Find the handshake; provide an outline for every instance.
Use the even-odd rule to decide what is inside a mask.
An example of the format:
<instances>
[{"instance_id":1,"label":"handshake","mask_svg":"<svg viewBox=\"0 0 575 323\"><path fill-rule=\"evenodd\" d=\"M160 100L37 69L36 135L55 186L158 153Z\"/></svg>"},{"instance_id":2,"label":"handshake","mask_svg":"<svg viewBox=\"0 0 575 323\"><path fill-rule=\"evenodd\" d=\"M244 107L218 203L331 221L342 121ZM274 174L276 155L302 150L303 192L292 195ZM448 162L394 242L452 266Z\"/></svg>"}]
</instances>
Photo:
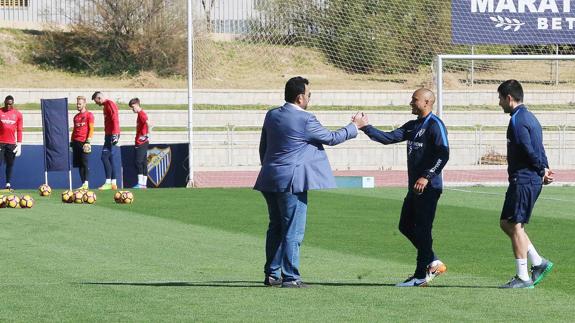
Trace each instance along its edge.
<instances>
[{"instance_id":1,"label":"handshake","mask_svg":"<svg viewBox=\"0 0 575 323\"><path fill-rule=\"evenodd\" d=\"M351 121L356 125L358 129L360 129L368 125L369 125L369 121L367 115L362 112L357 112L353 117L352 115Z\"/></svg>"}]
</instances>

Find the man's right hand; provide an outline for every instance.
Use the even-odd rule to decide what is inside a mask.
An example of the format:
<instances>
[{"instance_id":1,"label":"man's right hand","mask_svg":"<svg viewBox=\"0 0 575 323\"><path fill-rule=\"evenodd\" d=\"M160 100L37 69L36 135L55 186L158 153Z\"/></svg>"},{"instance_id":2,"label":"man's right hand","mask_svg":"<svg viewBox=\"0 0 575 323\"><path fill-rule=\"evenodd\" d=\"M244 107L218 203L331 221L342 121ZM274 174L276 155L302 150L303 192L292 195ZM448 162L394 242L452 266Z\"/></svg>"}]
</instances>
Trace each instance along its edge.
<instances>
[{"instance_id":1,"label":"man's right hand","mask_svg":"<svg viewBox=\"0 0 575 323\"><path fill-rule=\"evenodd\" d=\"M369 123L369 121L367 115L362 112L357 112L352 118L352 122L360 129L368 125Z\"/></svg>"},{"instance_id":2,"label":"man's right hand","mask_svg":"<svg viewBox=\"0 0 575 323\"><path fill-rule=\"evenodd\" d=\"M553 182L554 178L552 175L555 173L549 169L546 168L545 171L545 173L543 177L543 184L546 185L547 185Z\"/></svg>"},{"instance_id":3,"label":"man's right hand","mask_svg":"<svg viewBox=\"0 0 575 323\"><path fill-rule=\"evenodd\" d=\"M111 138L111 141L112 145L117 145L119 141L120 135L118 134L113 134Z\"/></svg>"}]
</instances>

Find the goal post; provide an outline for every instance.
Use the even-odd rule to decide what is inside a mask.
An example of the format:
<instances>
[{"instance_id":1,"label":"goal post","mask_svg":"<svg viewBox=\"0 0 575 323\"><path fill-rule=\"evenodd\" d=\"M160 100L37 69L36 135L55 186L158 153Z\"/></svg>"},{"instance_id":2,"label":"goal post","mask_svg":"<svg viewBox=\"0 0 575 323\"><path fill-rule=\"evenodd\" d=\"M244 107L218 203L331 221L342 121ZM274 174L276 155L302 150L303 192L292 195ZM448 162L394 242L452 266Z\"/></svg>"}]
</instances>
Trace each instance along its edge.
<instances>
[{"instance_id":1,"label":"goal post","mask_svg":"<svg viewBox=\"0 0 575 323\"><path fill-rule=\"evenodd\" d=\"M453 140L449 147L457 158L447 166L451 172L445 182L449 185L505 185L506 148L505 131L509 120L500 109L496 114L494 109L498 104L496 88L503 80L516 79L522 83L527 97L526 102L534 111L545 131L545 145L549 161L553 169L559 170L558 184L573 184L572 172L575 148L572 143L575 135L575 127L572 126L575 114L569 107L575 102L572 87L575 82L575 55L455 55L437 55L432 67L436 94L436 114L445 120ZM469 77L469 70L461 71L468 67L473 62L482 68L475 84L465 83L465 76ZM562 82L545 78L555 74L558 62L562 62Z\"/></svg>"},{"instance_id":2,"label":"goal post","mask_svg":"<svg viewBox=\"0 0 575 323\"><path fill-rule=\"evenodd\" d=\"M436 77L437 105L437 115L442 118L444 105L443 88L443 72L444 62L450 60L466 60L470 61L483 60L510 60L508 61L522 60L526 61L531 60L537 61L544 60L554 61L565 60L575 60L575 55L470 55L466 54L462 55L444 55L437 55L436 64L437 64Z\"/></svg>"}]
</instances>

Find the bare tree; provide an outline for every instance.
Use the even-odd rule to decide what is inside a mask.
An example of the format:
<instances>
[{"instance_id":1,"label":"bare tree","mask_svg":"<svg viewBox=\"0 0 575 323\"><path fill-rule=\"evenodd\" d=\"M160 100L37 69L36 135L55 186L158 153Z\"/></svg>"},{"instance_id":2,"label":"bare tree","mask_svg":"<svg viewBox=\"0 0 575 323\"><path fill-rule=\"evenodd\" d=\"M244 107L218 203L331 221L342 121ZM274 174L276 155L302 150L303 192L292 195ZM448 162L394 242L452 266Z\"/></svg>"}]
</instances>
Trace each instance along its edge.
<instances>
[{"instance_id":1,"label":"bare tree","mask_svg":"<svg viewBox=\"0 0 575 323\"><path fill-rule=\"evenodd\" d=\"M211 18L211 13L215 6L216 0L201 0L202 7L203 7L206 19L207 29L207 30L210 34L213 30L213 28Z\"/></svg>"}]
</instances>

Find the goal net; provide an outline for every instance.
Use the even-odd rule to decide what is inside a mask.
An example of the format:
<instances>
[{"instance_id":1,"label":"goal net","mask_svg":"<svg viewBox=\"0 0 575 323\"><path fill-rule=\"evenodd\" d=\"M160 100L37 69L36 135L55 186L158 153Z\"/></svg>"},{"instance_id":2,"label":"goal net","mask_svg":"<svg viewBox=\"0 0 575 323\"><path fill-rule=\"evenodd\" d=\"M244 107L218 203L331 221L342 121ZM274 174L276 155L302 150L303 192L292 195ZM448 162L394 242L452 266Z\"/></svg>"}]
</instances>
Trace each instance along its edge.
<instances>
[{"instance_id":1,"label":"goal net","mask_svg":"<svg viewBox=\"0 0 575 323\"><path fill-rule=\"evenodd\" d=\"M456 45L452 40L451 0L299 0L192 0L194 6L195 86L199 88L266 88L282 88L287 77L299 74L308 76L316 89L381 90L412 89L421 86L429 86L433 83L431 65L437 54L574 54L575 47L571 45ZM571 86L573 80L561 78L558 82L554 61L536 62L538 67L522 70L528 78L548 85ZM464 88L481 85L475 81L471 61L451 61L449 69L458 72L455 78L449 80L453 86ZM501 69L508 69L505 65L484 63L477 65L474 72L482 71L496 73ZM457 34L471 33L462 28ZM493 14L493 19L502 18L501 14Z\"/></svg>"},{"instance_id":2,"label":"goal net","mask_svg":"<svg viewBox=\"0 0 575 323\"><path fill-rule=\"evenodd\" d=\"M524 90L524 102L537 117L544 130L544 143L550 166L554 169L563 170L563 175L558 177L560 182L571 183L575 180L569 170L575 168L575 161L572 156L575 151L575 113L572 109L574 93L565 86L572 82L575 72L574 68L575 55L438 55L435 66L437 97L437 113L442 116L450 132L452 155L457 157L450 160L448 169L465 170L461 172L451 172L446 181L452 183L504 183L506 179L506 131L509 121L509 115L505 114L499 106L497 88L501 82L510 79L516 79L522 83ZM475 84L465 89L460 89L453 85L453 81L461 77L461 72L450 70L451 64L475 65L474 78ZM533 76L545 74L554 76L555 80L544 81ZM499 67L492 70L485 70L479 66L488 66Z\"/></svg>"}]
</instances>

